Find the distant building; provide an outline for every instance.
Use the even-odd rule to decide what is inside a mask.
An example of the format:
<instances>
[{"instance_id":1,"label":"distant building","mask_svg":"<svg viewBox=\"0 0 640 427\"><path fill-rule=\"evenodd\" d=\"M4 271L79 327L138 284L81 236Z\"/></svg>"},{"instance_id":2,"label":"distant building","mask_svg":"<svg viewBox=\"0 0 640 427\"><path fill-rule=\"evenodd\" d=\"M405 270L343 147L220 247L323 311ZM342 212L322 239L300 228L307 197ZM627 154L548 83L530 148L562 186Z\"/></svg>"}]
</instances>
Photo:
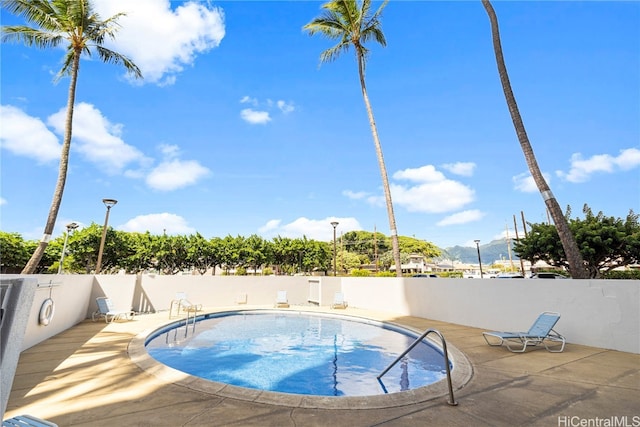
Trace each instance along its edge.
<instances>
[{"instance_id":1,"label":"distant building","mask_svg":"<svg viewBox=\"0 0 640 427\"><path fill-rule=\"evenodd\" d=\"M419 254L410 254L408 260L409 262L401 264L402 274L413 274L418 273L433 272L432 268L426 264L425 257ZM396 269L395 265L391 265L390 268L391 271L395 271Z\"/></svg>"}]
</instances>

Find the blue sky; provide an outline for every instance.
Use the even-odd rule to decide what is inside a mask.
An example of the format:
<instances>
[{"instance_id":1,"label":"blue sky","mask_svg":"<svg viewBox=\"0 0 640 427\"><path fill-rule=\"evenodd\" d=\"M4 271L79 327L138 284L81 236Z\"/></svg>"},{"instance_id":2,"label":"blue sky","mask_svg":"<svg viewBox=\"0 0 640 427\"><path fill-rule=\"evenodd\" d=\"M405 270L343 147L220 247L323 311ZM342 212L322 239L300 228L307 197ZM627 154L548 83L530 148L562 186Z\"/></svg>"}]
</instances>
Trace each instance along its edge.
<instances>
[{"instance_id":1,"label":"blue sky","mask_svg":"<svg viewBox=\"0 0 640 427\"><path fill-rule=\"evenodd\" d=\"M331 221L338 221L338 233L359 229L390 234L379 170L360 88L354 51L319 67L319 54L334 42L302 32L302 26L320 14L321 2L278 2L248 1L206 2L95 0L102 18L127 11L115 43L109 46L135 60L146 79L132 82L120 67L85 58L80 66L69 174L54 236L61 235L67 222L103 224L105 213L102 198L118 199L108 224L119 230L175 234L201 233L206 237L257 234L269 239L277 235L332 240ZM480 2L390 1L383 14L382 27L388 41L385 48L371 44L366 79L388 171L399 234L423 239L443 247L484 243L514 232L513 215L522 234L520 212L531 222L547 221L544 203L532 182L506 107L495 64L488 19ZM611 216L625 217L630 209L640 212L640 2L501 2L493 3L500 22L504 53L513 88L537 160L562 208L571 205L574 216L581 217L583 204ZM69 79L54 82L64 51L47 51L2 43L0 131L1 156L0 229L34 240L41 237L56 181ZM22 23L2 9L2 25Z\"/></svg>"}]
</instances>

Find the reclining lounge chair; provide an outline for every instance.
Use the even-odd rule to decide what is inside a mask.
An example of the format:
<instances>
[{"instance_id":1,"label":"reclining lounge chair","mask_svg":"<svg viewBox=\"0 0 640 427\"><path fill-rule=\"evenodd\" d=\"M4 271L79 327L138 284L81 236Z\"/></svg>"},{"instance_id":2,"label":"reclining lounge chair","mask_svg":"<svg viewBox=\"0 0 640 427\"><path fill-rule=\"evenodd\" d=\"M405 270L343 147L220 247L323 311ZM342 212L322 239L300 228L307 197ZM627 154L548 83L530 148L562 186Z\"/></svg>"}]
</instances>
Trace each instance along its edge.
<instances>
[{"instance_id":1,"label":"reclining lounge chair","mask_svg":"<svg viewBox=\"0 0 640 427\"><path fill-rule=\"evenodd\" d=\"M286 308L290 307L290 306L289 302L288 304L287 291L283 290L279 290L277 294L277 297L275 305L276 308Z\"/></svg>"},{"instance_id":2,"label":"reclining lounge chair","mask_svg":"<svg viewBox=\"0 0 640 427\"><path fill-rule=\"evenodd\" d=\"M58 425L52 422L45 420L39 418L31 415L21 415L2 421L2 427L58 427Z\"/></svg>"},{"instance_id":3,"label":"reclining lounge chair","mask_svg":"<svg viewBox=\"0 0 640 427\"><path fill-rule=\"evenodd\" d=\"M346 309L347 307L347 303L344 298L344 294L341 292L336 292L334 295L334 301L331 307L333 309Z\"/></svg>"},{"instance_id":4,"label":"reclining lounge chair","mask_svg":"<svg viewBox=\"0 0 640 427\"><path fill-rule=\"evenodd\" d=\"M117 319L133 320L135 313L131 310L119 310L114 308L112 302L109 298L105 297L97 297L96 300L98 306L98 310L92 314L92 320L95 321L100 318L104 317L106 323L110 323Z\"/></svg>"},{"instance_id":5,"label":"reclining lounge chair","mask_svg":"<svg viewBox=\"0 0 640 427\"><path fill-rule=\"evenodd\" d=\"M528 346L536 346L542 343L549 352L563 352L565 345L565 338L552 329L560 318L560 314L553 312L542 312L527 332L483 332L483 336L488 345L495 346L500 346L504 343L511 352L524 352ZM547 342L561 343L550 348Z\"/></svg>"}]
</instances>

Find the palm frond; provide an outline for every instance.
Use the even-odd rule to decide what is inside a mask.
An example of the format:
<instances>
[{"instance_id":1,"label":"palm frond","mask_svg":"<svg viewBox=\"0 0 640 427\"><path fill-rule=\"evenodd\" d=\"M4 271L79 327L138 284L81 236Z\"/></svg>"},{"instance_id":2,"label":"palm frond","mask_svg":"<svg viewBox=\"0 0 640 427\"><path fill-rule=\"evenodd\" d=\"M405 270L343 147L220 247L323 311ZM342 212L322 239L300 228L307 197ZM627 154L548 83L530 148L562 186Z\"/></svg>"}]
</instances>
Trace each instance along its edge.
<instances>
[{"instance_id":1,"label":"palm frond","mask_svg":"<svg viewBox=\"0 0 640 427\"><path fill-rule=\"evenodd\" d=\"M72 71L72 66L75 53L74 49L68 48L63 60L63 64L61 68L55 76L54 81L59 81L62 77L70 75Z\"/></svg>"},{"instance_id":2,"label":"palm frond","mask_svg":"<svg viewBox=\"0 0 640 427\"><path fill-rule=\"evenodd\" d=\"M386 6L388 4L389 0L385 0L377 10L371 18L370 20L375 20L379 22L379 18L383 10Z\"/></svg>"},{"instance_id":3,"label":"palm frond","mask_svg":"<svg viewBox=\"0 0 640 427\"><path fill-rule=\"evenodd\" d=\"M49 1L43 0L2 0L1 6L5 9L13 14L23 18L28 22L33 23L44 30L53 31L59 31L60 26L56 16L56 12Z\"/></svg>"},{"instance_id":4,"label":"palm frond","mask_svg":"<svg viewBox=\"0 0 640 427\"><path fill-rule=\"evenodd\" d=\"M328 62L332 62L344 52L348 51L350 47L350 43L346 42L342 42L335 46L326 50L321 53L320 58L321 63Z\"/></svg>"},{"instance_id":5,"label":"palm frond","mask_svg":"<svg viewBox=\"0 0 640 427\"><path fill-rule=\"evenodd\" d=\"M363 44L371 40L372 39L379 43L382 47L386 46L386 39L383 33L378 24L377 26L368 27L365 31L362 32L361 38Z\"/></svg>"},{"instance_id":6,"label":"palm frond","mask_svg":"<svg viewBox=\"0 0 640 427\"><path fill-rule=\"evenodd\" d=\"M339 40L338 44L322 52L320 58L321 62L329 62L334 60L341 54L349 50L350 45L354 46L358 55L362 55L363 60L367 58L369 50L363 45L372 39L386 47L386 40L381 28L380 16L388 1L384 1L374 14L370 14L371 0L364 0L360 3L356 0L332 0L322 5L323 12L321 16L314 19L302 28L311 35L320 34L332 40Z\"/></svg>"},{"instance_id":7,"label":"palm frond","mask_svg":"<svg viewBox=\"0 0 640 427\"><path fill-rule=\"evenodd\" d=\"M102 46L96 46L96 49L101 60L106 63L111 63L124 66L128 73L132 75L137 78L142 78L142 74L140 70L135 63L127 57L114 51L113 51Z\"/></svg>"},{"instance_id":8,"label":"palm frond","mask_svg":"<svg viewBox=\"0 0 640 427\"><path fill-rule=\"evenodd\" d=\"M340 21L339 16L331 12L326 12L320 17L316 18L302 28L307 31L308 31L310 35L316 35L314 34L319 33L331 39L342 38L347 29L344 24Z\"/></svg>"},{"instance_id":9,"label":"palm frond","mask_svg":"<svg viewBox=\"0 0 640 427\"><path fill-rule=\"evenodd\" d=\"M28 46L35 46L41 48L56 47L66 39L61 34L41 31L30 27L22 26L6 26L2 28L2 42L21 42Z\"/></svg>"},{"instance_id":10,"label":"palm frond","mask_svg":"<svg viewBox=\"0 0 640 427\"><path fill-rule=\"evenodd\" d=\"M2 7L15 14L22 17L37 28L33 28L26 26L10 26L2 27L2 41L20 42L42 48L57 46L66 41L68 44L62 67L59 72L57 78L70 74L74 55L92 56L92 49L96 49L99 57L105 62L123 65L127 71L137 78L143 77L140 70L130 59L102 46L106 38L114 39L117 31L120 27L117 20L126 14L120 13L116 14L103 21L98 14L94 12L90 0L0 0Z\"/></svg>"}]
</instances>

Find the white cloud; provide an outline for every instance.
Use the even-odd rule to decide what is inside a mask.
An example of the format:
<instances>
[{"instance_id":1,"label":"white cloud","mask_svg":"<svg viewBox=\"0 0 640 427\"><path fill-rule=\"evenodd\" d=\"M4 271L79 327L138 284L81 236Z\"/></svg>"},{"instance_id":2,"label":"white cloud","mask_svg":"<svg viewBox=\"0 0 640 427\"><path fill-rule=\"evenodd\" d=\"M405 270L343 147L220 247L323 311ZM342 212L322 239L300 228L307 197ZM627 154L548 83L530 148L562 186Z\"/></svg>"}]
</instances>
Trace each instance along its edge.
<instances>
[{"instance_id":1,"label":"white cloud","mask_svg":"<svg viewBox=\"0 0 640 427\"><path fill-rule=\"evenodd\" d=\"M400 180L407 180L417 182L437 182L445 180L445 176L441 172L437 171L433 165L427 165L417 168L410 168L396 172L391 176L395 179Z\"/></svg>"},{"instance_id":2,"label":"white cloud","mask_svg":"<svg viewBox=\"0 0 640 427\"><path fill-rule=\"evenodd\" d=\"M472 176L476 167L476 164L472 162L457 162L455 163L443 164L442 167L447 170L454 174L464 176Z\"/></svg>"},{"instance_id":3,"label":"white cloud","mask_svg":"<svg viewBox=\"0 0 640 427\"><path fill-rule=\"evenodd\" d=\"M148 231L152 234L160 235L164 233L172 235L183 234L193 234L196 230L192 227L188 226L187 221L182 217L178 215L167 213L161 213L157 214L150 214L138 216L128 221L124 224L118 227L119 230L130 232L139 232L143 233Z\"/></svg>"},{"instance_id":4,"label":"white cloud","mask_svg":"<svg viewBox=\"0 0 640 427\"><path fill-rule=\"evenodd\" d=\"M258 101L256 98L252 98L248 96L244 96L240 101L240 103L248 103L252 105L257 107L258 105Z\"/></svg>"},{"instance_id":5,"label":"white cloud","mask_svg":"<svg viewBox=\"0 0 640 427\"><path fill-rule=\"evenodd\" d=\"M293 103L288 103L282 100L278 100L277 103L277 107L285 114L292 113L295 109Z\"/></svg>"},{"instance_id":6,"label":"white cloud","mask_svg":"<svg viewBox=\"0 0 640 427\"><path fill-rule=\"evenodd\" d=\"M77 104L74 109L72 147L83 155L85 159L95 164L105 172L111 174L118 174L129 164L133 162L143 163L148 161L138 149L125 143L121 138L122 124L112 124L100 111L90 104L82 102ZM66 108L62 108L56 113L48 117L47 122L59 134L63 134L65 124Z\"/></svg>"},{"instance_id":7,"label":"white cloud","mask_svg":"<svg viewBox=\"0 0 640 427\"><path fill-rule=\"evenodd\" d=\"M265 124L271 121L270 114L266 111L257 111L249 108L247 109L243 109L240 114L242 119L251 124Z\"/></svg>"},{"instance_id":8,"label":"white cloud","mask_svg":"<svg viewBox=\"0 0 640 427\"><path fill-rule=\"evenodd\" d=\"M390 184L393 201L395 205L402 206L410 212L440 213L459 209L474 200L475 196L474 190L456 181L448 179L432 165L427 165L419 168L402 170L393 174L393 178L397 180L402 179L417 182L417 185L409 186L397 184Z\"/></svg>"},{"instance_id":9,"label":"white cloud","mask_svg":"<svg viewBox=\"0 0 640 427\"><path fill-rule=\"evenodd\" d=\"M258 231L262 233L267 233L273 230L277 230L281 222L281 220L274 219L269 221L264 225L265 226L260 227Z\"/></svg>"},{"instance_id":10,"label":"white cloud","mask_svg":"<svg viewBox=\"0 0 640 427\"><path fill-rule=\"evenodd\" d=\"M193 184L210 173L209 169L201 165L196 161L184 161L177 159L173 159L161 163L150 172L146 178L146 182L148 186L154 189L162 191L170 191L185 187Z\"/></svg>"},{"instance_id":11,"label":"white cloud","mask_svg":"<svg viewBox=\"0 0 640 427\"><path fill-rule=\"evenodd\" d=\"M636 167L640 166L640 149L630 148L632 149L626 149L621 151L619 156L615 160L615 164L621 169L625 171L630 170Z\"/></svg>"},{"instance_id":12,"label":"white cloud","mask_svg":"<svg viewBox=\"0 0 640 427\"><path fill-rule=\"evenodd\" d=\"M242 119L251 124L266 124L272 120L270 112L276 108L282 113L286 115L294 111L295 109L293 102L287 102L283 100L274 101L270 99L261 102L256 98L251 97L247 95L241 98L239 102L242 104L250 104L253 108L245 108L239 113Z\"/></svg>"},{"instance_id":13,"label":"white cloud","mask_svg":"<svg viewBox=\"0 0 640 427\"><path fill-rule=\"evenodd\" d=\"M615 157L608 154L603 154L595 155L587 159L583 159L580 153L573 154L571 158L571 164L569 172L557 171L556 174L560 177L572 183L579 183L588 181L592 174L600 172L605 173L613 173L617 171L626 171L640 166L640 150L633 148L621 150L619 155Z\"/></svg>"},{"instance_id":14,"label":"white cloud","mask_svg":"<svg viewBox=\"0 0 640 427\"><path fill-rule=\"evenodd\" d=\"M281 220L270 220L264 226L259 229L261 233L266 234L270 237L278 236L292 238L301 238L305 236L309 239L321 241L333 241L333 229L331 222L336 221L339 223L336 229L338 233L359 230L363 230L359 223L355 218L341 218L331 217L317 220L301 217L288 224L281 225Z\"/></svg>"},{"instance_id":15,"label":"white cloud","mask_svg":"<svg viewBox=\"0 0 640 427\"><path fill-rule=\"evenodd\" d=\"M58 143L58 139L46 126L40 119L30 116L20 109L9 105L0 105L0 123L2 123L2 131L0 134L0 146L5 149L17 155L32 158L41 163L51 162L60 159L62 145Z\"/></svg>"},{"instance_id":16,"label":"white cloud","mask_svg":"<svg viewBox=\"0 0 640 427\"><path fill-rule=\"evenodd\" d=\"M0 197L0 206L6 205L7 204L7 200L4 198Z\"/></svg>"},{"instance_id":17,"label":"white cloud","mask_svg":"<svg viewBox=\"0 0 640 427\"><path fill-rule=\"evenodd\" d=\"M509 228L503 230L499 233L493 236L492 240L503 240L507 238L514 240L516 239L516 234L513 228ZM518 237L520 238L524 238L525 234L523 230L518 230Z\"/></svg>"},{"instance_id":18,"label":"white cloud","mask_svg":"<svg viewBox=\"0 0 640 427\"><path fill-rule=\"evenodd\" d=\"M468 210L456 213L452 215L446 217L437 223L438 226L443 226L463 224L480 220L486 214L477 209L475 210Z\"/></svg>"},{"instance_id":19,"label":"white cloud","mask_svg":"<svg viewBox=\"0 0 640 427\"><path fill-rule=\"evenodd\" d=\"M355 192L350 190L345 190L341 193L348 198L353 200L357 200L362 199L368 196L368 193L363 191L359 192Z\"/></svg>"},{"instance_id":20,"label":"white cloud","mask_svg":"<svg viewBox=\"0 0 640 427\"><path fill-rule=\"evenodd\" d=\"M141 83L156 83L160 85L167 85L175 82L176 74L180 73L185 67L193 64L197 55L208 51L218 46L225 35L224 14L222 10L205 2L190 1L186 2L171 2L167 0L94 0L95 8L103 20L121 12L127 13L117 21L121 26L115 36L115 41L107 40L104 45L129 57L142 71L144 79ZM172 4L178 6L172 10Z\"/></svg>"},{"instance_id":21,"label":"white cloud","mask_svg":"<svg viewBox=\"0 0 640 427\"><path fill-rule=\"evenodd\" d=\"M539 191L537 186L532 176L527 172L520 174L513 177L512 178L515 190L526 193L533 193ZM551 178L548 174L543 172L542 175L549 186L551 182Z\"/></svg>"},{"instance_id":22,"label":"white cloud","mask_svg":"<svg viewBox=\"0 0 640 427\"><path fill-rule=\"evenodd\" d=\"M209 174L209 170L195 161L187 161L179 160L179 147L175 145L161 144L159 148L164 160L149 172L149 168L153 160L145 156L136 148L124 142L121 137L123 125L111 123L100 111L90 104L80 102L74 108L72 151L79 152L84 159L94 164L104 172L112 175L121 174L130 178L140 179L146 176L146 182L152 188L165 191L173 190L193 184L203 177ZM11 106L1 106L0 111L2 122L2 133L0 139L2 147L19 155L35 158L40 161L50 161L59 159L61 146L57 144L56 136L48 130L40 119L29 116L19 109ZM47 123L55 132L60 134L64 132L66 108L61 109L47 118ZM133 163L137 163L136 168L124 170Z\"/></svg>"},{"instance_id":23,"label":"white cloud","mask_svg":"<svg viewBox=\"0 0 640 427\"><path fill-rule=\"evenodd\" d=\"M164 144L160 144L158 148L166 160L167 159L173 159L178 157L179 153L179 147L176 145Z\"/></svg>"}]
</instances>

